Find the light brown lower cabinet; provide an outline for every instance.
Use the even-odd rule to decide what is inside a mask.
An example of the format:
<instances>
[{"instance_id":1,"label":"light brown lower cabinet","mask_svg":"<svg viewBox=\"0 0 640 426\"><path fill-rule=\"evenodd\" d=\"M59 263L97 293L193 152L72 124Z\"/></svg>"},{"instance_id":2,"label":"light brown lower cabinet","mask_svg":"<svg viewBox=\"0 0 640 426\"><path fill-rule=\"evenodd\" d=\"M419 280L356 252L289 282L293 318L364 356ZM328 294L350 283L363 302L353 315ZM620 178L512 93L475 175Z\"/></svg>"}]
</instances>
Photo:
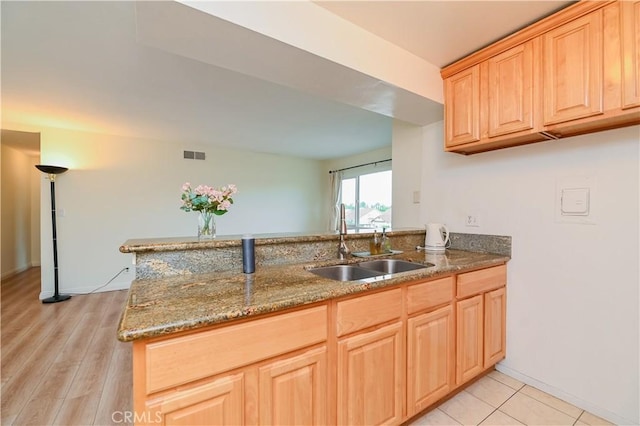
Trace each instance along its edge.
<instances>
[{"instance_id":1,"label":"light brown lower cabinet","mask_svg":"<svg viewBox=\"0 0 640 426\"><path fill-rule=\"evenodd\" d=\"M484 369L492 366L505 357L506 351L506 289L505 287L484 294Z\"/></svg>"},{"instance_id":2,"label":"light brown lower cabinet","mask_svg":"<svg viewBox=\"0 0 640 426\"><path fill-rule=\"evenodd\" d=\"M460 385L466 382L481 373L483 369L483 296L477 295L457 302L457 341L456 364L456 384Z\"/></svg>"},{"instance_id":3,"label":"light brown lower cabinet","mask_svg":"<svg viewBox=\"0 0 640 426\"><path fill-rule=\"evenodd\" d=\"M219 424L302 425L348 424L397 425L416 415L492 366L505 356L506 264L472 272L403 284L384 290L332 300L309 307L237 323L159 338L135 341L133 346L134 420L136 424L171 425Z\"/></svg>"},{"instance_id":4,"label":"light brown lower cabinet","mask_svg":"<svg viewBox=\"0 0 640 426\"><path fill-rule=\"evenodd\" d=\"M403 391L404 387L403 366L402 323L398 322L373 331L361 333L338 341L338 390L337 394L338 408L338 425L366 425L399 424L402 420Z\"/></svg>"},{"instance_id":5,"label":"light brown lower cabinet","mask_svg":"<svg viewBox=\"0 0 640 426\"><path fill-rule=\"evenodd\" d=\"M456 303L456 385L462 385L470 380L505 357L506 349L506 266L500 266L462 274L458 277L457 286L458 301ZM469 293L474 294L471 298Z\"/></svg>"},{"instance_id":6,"label":"light brown lower cabinet","mask_svg":"<svg viewBox=\"0 0 640 426\"><path fill-rule=\"evenodd\" d=\"M229 425L237 425L244 424L244 374L240 373L216 378L209 382L190 388L177 391L168 395L157 398L148 402L146 411L135 410L135 423L145 424L176 425L185 425L183 426L210 424Z\"/></svg>"},{"instance_id":7,"label":"light brown lower cabinet","mask_svg":"<svg viewBox=\"0 0 640 426\"><path fill-rule=\"evenodd\" d=\"M259 368L259 424L268 425L320 425L327 424L327 352L325 346L294 357L270 363Z\"/></svg>"},{"instance_id":8,"label":"light brown lower cabinet","mask_svg":"<svg viewBox=\"0 0 640 426\"><path fill-rule=\"evenodd\" d=\"M408 319L407 378L407 410L410 417L448 394L453 386L452 374L454 370L455 326L453 305L449 304L437 310L416 316Z\"/></svg>"}]
</instances>

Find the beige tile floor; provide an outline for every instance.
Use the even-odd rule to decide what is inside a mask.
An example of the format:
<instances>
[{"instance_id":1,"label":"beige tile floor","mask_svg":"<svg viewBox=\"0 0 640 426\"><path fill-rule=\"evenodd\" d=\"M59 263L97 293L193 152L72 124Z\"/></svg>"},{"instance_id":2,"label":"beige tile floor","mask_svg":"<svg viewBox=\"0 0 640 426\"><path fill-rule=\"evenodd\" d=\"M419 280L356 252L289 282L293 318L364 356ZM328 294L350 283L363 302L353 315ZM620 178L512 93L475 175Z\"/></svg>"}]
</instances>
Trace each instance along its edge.
<instances>
[{"instance_id":1,"label":"beige tile floor","mask_svg":"<svg viewBox=\"0 0 640 426\"><path fill-rule=\"evenodd\" d=\"M612 425L605 420L528 385L522 383L498 371L492 372L442 404L411 423L412 426L433 425L557 425Z\"/></svg>"}]
</instances>

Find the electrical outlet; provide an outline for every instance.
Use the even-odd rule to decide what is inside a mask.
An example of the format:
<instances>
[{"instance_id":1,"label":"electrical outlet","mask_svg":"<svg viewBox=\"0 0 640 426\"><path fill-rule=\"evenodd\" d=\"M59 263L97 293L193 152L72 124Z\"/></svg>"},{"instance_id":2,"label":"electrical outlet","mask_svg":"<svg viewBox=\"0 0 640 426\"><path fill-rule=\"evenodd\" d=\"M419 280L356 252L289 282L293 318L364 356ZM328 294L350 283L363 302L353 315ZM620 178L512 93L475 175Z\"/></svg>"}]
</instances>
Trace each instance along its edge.
<instances>
[{"instance_id":1,"label":"electrical outlet","mask_svg":"<svg viewBox=\"0 0 640 426\"><path fill-rule=\"evenodd\" d=\"M465 217L465 226L470 227L478 227L480 226L480 222L479 217L476 213L468 213Z\"/></svg>"}]
</instances>

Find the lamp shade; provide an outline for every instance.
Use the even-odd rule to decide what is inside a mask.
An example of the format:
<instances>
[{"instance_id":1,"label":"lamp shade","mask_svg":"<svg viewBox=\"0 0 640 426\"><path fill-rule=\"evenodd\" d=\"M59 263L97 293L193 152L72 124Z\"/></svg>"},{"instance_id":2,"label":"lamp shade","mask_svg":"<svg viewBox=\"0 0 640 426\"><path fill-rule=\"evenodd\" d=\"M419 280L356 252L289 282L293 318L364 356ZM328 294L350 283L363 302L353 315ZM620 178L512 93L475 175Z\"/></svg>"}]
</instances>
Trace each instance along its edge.
<instances>
[{"instance_id":1,"label":"lamp shade","mask_svg":"<svg viewBox=\"0 0 640 426\"><path fill-rule=\"evenodd\" d=\"M36 165L35 167L39 170L45 173L52 174L60 174L65 172L69 169L67 168L58 166L44 165Z\"/></svg>"}]
</instances>

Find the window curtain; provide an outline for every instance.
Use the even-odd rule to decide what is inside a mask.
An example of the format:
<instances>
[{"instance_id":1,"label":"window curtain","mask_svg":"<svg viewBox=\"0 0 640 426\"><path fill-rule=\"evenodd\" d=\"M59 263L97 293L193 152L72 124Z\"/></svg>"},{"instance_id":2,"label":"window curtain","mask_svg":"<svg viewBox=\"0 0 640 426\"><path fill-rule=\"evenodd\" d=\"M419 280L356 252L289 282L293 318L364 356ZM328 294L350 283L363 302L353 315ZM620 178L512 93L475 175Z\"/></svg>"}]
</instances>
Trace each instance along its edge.
<instances>
[{"instance_id":1,"label":"window curtain","mask_svg":"<svg viewBox=\"0 0 640 426\"><path fill-rule=\"evenodd\" d=\"M329 230L333 232L339 230L339 214L340 210L341 190L341 183L343 175L343 171L337 171L330 174L331 196L331 213L330 217Z\"/></svg>"}]
</instances>

